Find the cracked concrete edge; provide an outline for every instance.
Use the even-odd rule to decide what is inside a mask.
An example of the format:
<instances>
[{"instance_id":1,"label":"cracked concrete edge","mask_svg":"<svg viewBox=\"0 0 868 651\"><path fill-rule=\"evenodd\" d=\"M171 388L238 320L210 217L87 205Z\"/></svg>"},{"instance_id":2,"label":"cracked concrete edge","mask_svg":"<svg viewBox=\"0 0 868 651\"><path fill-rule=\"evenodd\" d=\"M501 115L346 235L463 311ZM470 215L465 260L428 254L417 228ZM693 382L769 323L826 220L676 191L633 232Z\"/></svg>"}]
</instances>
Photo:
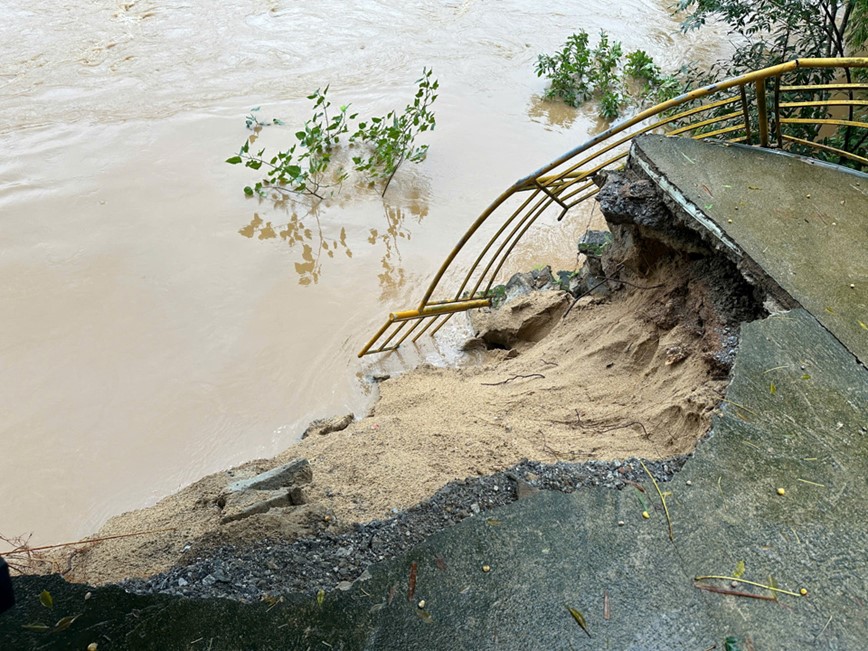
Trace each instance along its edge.
<instances>
[{"instance_id":1,"label":"cracked concrete edge","mask_svg":"<svg viewBox=\"0 0 868 651\"><path fill-rule=\"evenodd\" d=\"M784 310L804 307L785 290L733 240L727 236L719 226L703 212L701 208L687 198L666 176L643 150L641 144L644 136L634 140L631 146L629 165L633 171L646 177L657 186L663 201L678 222L697 234L715 250L720 251L734 263L747 281L762 291Z\"/></svg>"}]
</instances>

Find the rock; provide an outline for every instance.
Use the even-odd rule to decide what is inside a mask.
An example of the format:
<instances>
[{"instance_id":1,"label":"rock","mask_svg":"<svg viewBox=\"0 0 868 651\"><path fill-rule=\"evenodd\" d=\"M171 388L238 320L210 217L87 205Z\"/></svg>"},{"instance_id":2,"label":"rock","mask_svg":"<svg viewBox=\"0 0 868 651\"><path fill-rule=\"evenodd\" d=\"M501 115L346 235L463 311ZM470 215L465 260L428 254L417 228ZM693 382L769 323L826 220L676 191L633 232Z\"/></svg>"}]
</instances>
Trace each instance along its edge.
<instances>
[{"instance_id":1,"label":"rock","mask_svg":"<svg viewBox=\"0 0 868 651\"><path fill-rule=\"evenodd\" d=\"M213 586L218 581L212 574L208 574L203 578L201 582L204 586L209 587Z\"/></svg>"},{"instance_id":2,"label":"rock","mask_svg":"<svg viewBox=\"0 0 868 651\"><path fill-rule=\"evenodd\" d=\"M583 234L578 243L578 252L587 256L591 256L600 257L613 240L612 232L606 231L588 230Z\"/></svg>"},{"instance_id":3,"label":"rock","mask_svg":"<svg viewBox=\"0 0 868 651\"><path fill-rule=\"evenodd\" d=\"M597 195L601 211L606 219L613 236L613 246L606 247L606 256L620 261L629 269L642 270L645 266L632 258L652 260L672 250L706 255L710 250L697 233L675 220L654 183L648 179L640 177L631 170L623 172L610 172L605 175L605 182Z\"/></svg>"},{"instance_id":4,"label":"rock","mask_svg":"<svg viewBox=\"0 0 868 651\"><path fill-rule=\"evenodd\" d=\"M557 284L552 274L551 266L546 266L540 269L535 269L529 272L514 274L505 285L505 303L531 292L555 287Z\"/></svg>"},{"instance_id":5,"label":"rock","mask_svg":"<svg viewBox=\"0 0 868 651\"><path fill-rule=\"evenodd\" d=\"M227 496L223 511L221 522L225 524L267 512L273 508L294 506L290 490L284 488L271 491L264 491L254 490L238 493L234 493Z\"/></svg>"},{"instance_id":6,"label":"rock","mask_svg":"<svg viewBox=\"0 0 868 651\"><path fill-rule=\"evenodd\" d=\"M675 344L666 348L665 353L666 356L665 361L666 366L677 364L683 361L689 357L689 351L683 346L679 344Z\"/></svg>"},{"instance_id":7,"label":"rock","mask_svg":"<svg viewBox=\"0 0 868 651\"><path fill-rule=\"evenodd\" d=\"M336 416L331 418L314 420L307 428L302 435L301 439L316 435L325 435L346 429L355 419L353 414L348 414L341 416ZM375 382L380 382L389 379L390 375L371 376Z\"/></svg>"},{"instance_id":8,"label":"rock","mask_svg":"<svg viewBox=\"0 0 868 651\"><path fill-rule=\"evenodd\" d=\"M294 486L289 489L289 497L290 501L293 506L298 506L303 505L309 502L306 492L299 486Z\"/></svg>"},{"instance_id":9,"label":"rock","mask_svg":"<svg viewBox=\"0 0 868 651\"><path fill-rule=\"evenodd\" d=\"M604 184L597 195L597 199L608 223L616 224L633 224L655 229L670 225L669 213L653 182L647 179L640 179L629 173L609 172L606 176Z\"/></svg>"},{"instance_id":10,"label":"rock","mask_svg":"<svg viewBox=\"0 0 868 651\"><path fill-rule=\"evenodd\" d=\"M307 459L298 458L278 467L250 478L237 481L229 485L226 490L231 493L252 490L271 490L302 483L308 483L312 481L312 470Z\"/></svg>"},{"instance_id":11,"label":"rock","mask_svg":"<svg viewBox=\"0 0 868 651\"><path fill-rule=\"evenodd\" d=\"M541 491L522 479L516 479L516 491L517 499L520 500L525 499Z\"/></svg>"},{"instance_id":12,"label":"rock","mask_svg":"<svg viewBox=\"0 0 868 651\"><path fill-rule=\"evenodd\" d=\"M177 585L180 587L184 587L190 584L189 583L188 581L182 577L177 580Z\"/></svg>"}]
</instances>

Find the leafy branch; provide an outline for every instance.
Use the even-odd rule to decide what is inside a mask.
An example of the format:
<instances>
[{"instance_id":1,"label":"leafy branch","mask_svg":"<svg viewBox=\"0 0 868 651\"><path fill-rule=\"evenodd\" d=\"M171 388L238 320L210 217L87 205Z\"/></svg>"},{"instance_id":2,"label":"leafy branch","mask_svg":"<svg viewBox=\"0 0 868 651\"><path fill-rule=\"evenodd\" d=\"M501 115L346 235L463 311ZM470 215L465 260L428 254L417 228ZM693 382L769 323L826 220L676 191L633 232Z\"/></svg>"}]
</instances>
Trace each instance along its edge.
<instances>
[{"instance_id":1,"label":"leafy branch","mask_svg":"<svg viewBox=\"0 0 868 651\"><path fill-rule=\"evenodd\" d=\"M279 203L291 196L307 195L322 200L328 190L341 185L348 175L343 165L332 171L331 167L342 145L342 137L349 133L351 122L357 118L358 113L349 113L349 105L341 105L336 113L330 111L332 104L327 97L329 86L314 92L306 98L313 102L313 114L295 134L296 143L268 157L265 148L251 151L251 146L265 126L284 124L281 120L263 121L256 115L258 106L245 118L246 126L255 133L247 137L236 155L227 159L226 163L245 167L257 171L264 170L265 176L253 185L244 187L246 196L270 197ZM352 158L356 170L366 175L373 181L384 179L383 195L386 191L398 168L406 161L417 163L425 159L428 145L416 146L415 139L419 134L434 129L435 119L430 107L437 97L438 81L432 78L432 71L426 68L417 83L418 88L412 104L407 105L403 113L391 111L384 116L371 118L368 122L360 122L349 140L350 145L360 145L367 148L367 152Z\"/></svg>"},{"instance_id":2,"label":"leafy branch","mask_svg":"<svg viewBox=\"0 0 868 651\"><path fill-rule=\"evenodd\" d=\"M341 106L337 115L329 116L330 103L327 98L328 86L322 90L318 89L306 98L314 102L312 116L295 135L297 141L287 150L280 151L269 159L265 158L265 148L251 154L250 146L255 137L248 137L241 147L238 154L225 161L234 165L243 163L245 167L255 170L266 169L266 176L253 186L247 186L243 189L246 195L267 196L270 192L279 195L296 194L308 194L322 200L324 189L332 186L326 184L326 173L334 151L339 146L340 136L348 132L349 121L355 118L356 114L348 115L348 105ZM346 178L346 174L341 168L334 176L334 181L338 184ZM252 124L248 115L247 126L253 125L256 133L262 128L262 123L255 118Z\"/></svg>"},{"instance_id":3,"label":"leafy branch","mask_svg":"<svg viewBox=\"0 0 868 651\"><path fill-rule=\"evenodd\" d=\"M352 160L357 170L368 175L372 180L385 179L382 195L386 192L397 170L405 160L416 163L421 162L427 155L428 145L415 146L415 139L419 134L433 129L436 123L434 115L429 106L437 99L438 81L432 78L432 70L423 68L423 76L416 83L418 88L412 104L407 105L401 114L391 111L382 117L374 117L368 122L359 122L358 129L350 138L350 143L366 145L369 149L367 156L354 156Z\"/></svg>"}]
</instances>

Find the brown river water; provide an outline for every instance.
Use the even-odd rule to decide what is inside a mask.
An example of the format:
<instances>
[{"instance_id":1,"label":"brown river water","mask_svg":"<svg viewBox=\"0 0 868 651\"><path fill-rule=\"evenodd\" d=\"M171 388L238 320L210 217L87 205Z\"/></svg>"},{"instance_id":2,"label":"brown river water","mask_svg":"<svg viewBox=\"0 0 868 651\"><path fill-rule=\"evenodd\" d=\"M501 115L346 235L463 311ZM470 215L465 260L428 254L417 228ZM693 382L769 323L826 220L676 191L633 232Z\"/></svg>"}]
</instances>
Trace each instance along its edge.
<instances>
[{"instance_id":1,"label":"brown river water","mask_svg":"<svg viewBox=\"0 0 868 651\"><path fill-rule=\"evenodd\" d=\"M665 3L648 0L491 1L253 0L0 0L0 535L32 534L31 545L73 540L92 531L113 514L152 503L202 475L287 448L313 418L344 412L364 413L374 398L363 377L373 372L395 372L418 363L454 364L460 325L420 351L360 361L354 355L390 310L413 307L429 277L473 218L510 183L584 140L598 125L591 115L545 104L538 98L546 86L533 72L536 54L555 50L573 30L609 31L629 49L643 47L667 70L718 55L710 33L680 35ZM431 151L425 163L400 169L385 199L354 185L313 214L246 198L240 188L256 180L253 171L224 164L248 134L243 117L253 106L291 126L263 129L263 143L286 143L309 114L308 93L328 83L334 104L348 103L365 115L380 114L408 103L424 65L440 80L436 130L424 138ZM542 227L516 256L513 271L547 262L570 265L580 222Z\"/></svg>"}]
</instances>

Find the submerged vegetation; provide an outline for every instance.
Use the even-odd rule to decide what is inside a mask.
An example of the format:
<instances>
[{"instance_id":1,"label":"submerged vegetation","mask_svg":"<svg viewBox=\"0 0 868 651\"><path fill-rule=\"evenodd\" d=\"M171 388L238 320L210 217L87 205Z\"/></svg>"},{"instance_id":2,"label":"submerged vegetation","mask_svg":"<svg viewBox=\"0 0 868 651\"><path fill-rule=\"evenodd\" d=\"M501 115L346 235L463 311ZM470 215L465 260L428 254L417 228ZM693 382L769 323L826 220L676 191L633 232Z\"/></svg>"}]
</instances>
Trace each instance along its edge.
<instances>
[{"instance_id":1,"label":"submerged vegetation","mask_svg":"<svg viewBox=\"0 0 868 651\"><path fill-rule=\"evenodd\" d=\"M549 78L550 84L545 93L545 98L561 100L570 106L577 107L592 99L596 100L600 117L609 120L616 119L627 105L656 103L677 95L682 90L682 82L674 75L665 75L648 54L642 50L630 51L625 58L621 42L611 40L606 31L601 31L597 44L591 48L589 35L584 29L568 37L562 49L553 55L542 54L537 57L536 76Z\"/></svg>"},{"instance_id":2,"label":"submerged vegetation","mask_svg":"<svg viewBox=\"0 0 868 651\"><path fill-rule=\"evenodd\" d=\"M247 137L236 155L225 160L232 165L242 164L249 169L265 171L265 176L251 186L243 187L248 196L269 197L281 202L290 196L310 196L320 200L334 191L349 177L344 158L335 167L333 163L344 145L344 138L359 114L349 112L349 105L342 105L335 112L328 97L329 86L314 92L306 98L313 102L312 115L294 135L297 142L273 155L267 155L265 148L251 151L251 146L264 126L285 124L280 120L260 121L255 108L245 119L247 128L254 130L254 135ZM396 172L405 161L419 163L426 157L428 145L416 145L416 138L422 133L434 129L436 122L431 106L437 98L438 82L432 75L432 70L426 68L417 83L417 89L413 101L400 113L395 111L357 123L346 144L361 149L360 153L352 157L353 169L362 174L372 186L382 182L381 194L385 194Z\"/></svg>"}]
</instances>

